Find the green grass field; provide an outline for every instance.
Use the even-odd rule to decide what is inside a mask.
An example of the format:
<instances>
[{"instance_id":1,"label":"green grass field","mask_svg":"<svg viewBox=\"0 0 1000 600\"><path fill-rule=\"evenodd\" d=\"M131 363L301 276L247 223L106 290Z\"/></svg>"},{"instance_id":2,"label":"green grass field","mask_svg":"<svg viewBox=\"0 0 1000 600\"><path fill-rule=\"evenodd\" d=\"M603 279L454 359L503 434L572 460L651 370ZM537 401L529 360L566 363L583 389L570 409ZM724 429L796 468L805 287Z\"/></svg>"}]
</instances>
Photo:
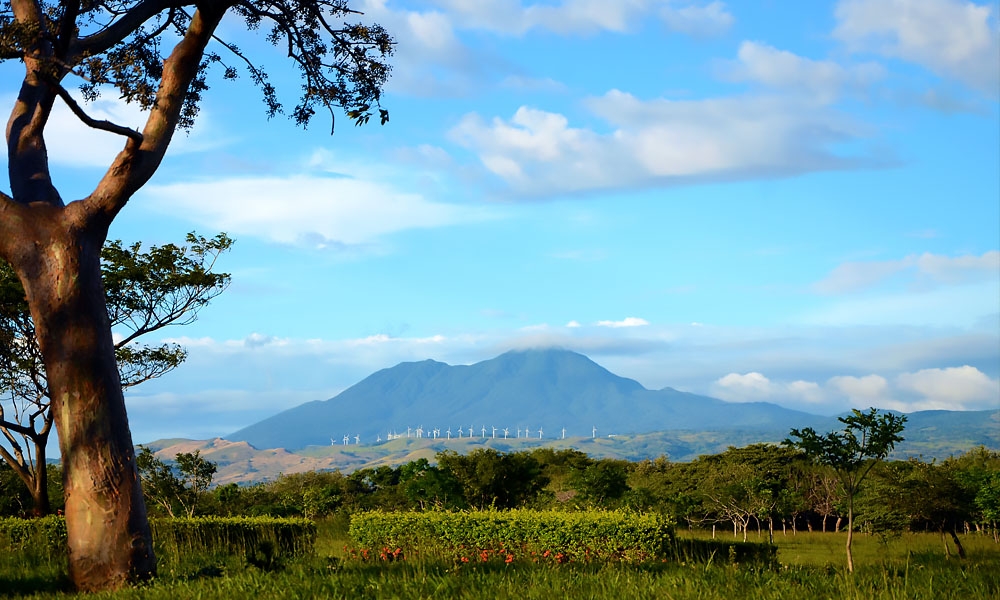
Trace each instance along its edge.
<instances>
[{"instance_id":1,"label":"green grass field","mask_svg":"<svg viewBox=\"0 0 1000 600\"><path fill-rule=\"evenodd\" d=\"M778 599L782 598L935 599L943 598L988 599L1000 597L1000 546L987 536L962 535L967 559L947 558L941 537L936 534L909 534L886 541L864 535L855 535L855 575L844 572L844 534L801 533L775 536L780 566L768 568L723 563L656 564L643 566L512 563L456 564L438 560L409 560L391 563L354 561L345 555L345 521L337 520L321 523L314 557L294 560L271 572L247 565L245 558L230 556L162 556L159 579L139 588L90 596L94 598L181 600L185 599L288 598L503 598L620 598ZM61 561L38 556L0 555L0 597L31 598L71 598ZM680 531L678 535L710 537L711 533ZM719 539L732 539L732 533L719 531Z\"/></svg>"}]
</instances>

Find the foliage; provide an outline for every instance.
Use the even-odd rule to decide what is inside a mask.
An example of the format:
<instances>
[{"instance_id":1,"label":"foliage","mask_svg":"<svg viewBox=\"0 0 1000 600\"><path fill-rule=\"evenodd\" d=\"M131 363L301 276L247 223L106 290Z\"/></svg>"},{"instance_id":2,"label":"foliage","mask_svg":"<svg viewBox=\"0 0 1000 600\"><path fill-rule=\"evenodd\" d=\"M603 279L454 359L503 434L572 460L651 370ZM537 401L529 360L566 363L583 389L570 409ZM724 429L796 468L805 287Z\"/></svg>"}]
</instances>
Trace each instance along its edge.
<instances>
[{"instance_id":1,"label":"foliage","mask_svg":"<svg viewBox=\"0 0 1000 600\"><path fill-rule=\"evenodd\" d=\"M581 469L575 469L570 481L578 492L582 500L600 506L620 500L629 489L628 482L628 465L626 461L599 460Z\"/></svg>"},{"instance_id":2,"label":"foliage","mask_svg":"<svg viewBox=\"0 0 1000 600\"><path fill-rule=\"evenodd\" d=\"M227 288L230 282L230 274L213 272L218 256L232 248L233 240L222 232L211 239L189 232L185 245L166 244L145 249L138 242L126 247L118 240L108 242L102 249L101 269L109 320L121 337L114 343L122 387L129 388L163 375L178 367L186 358L186 351L177 344L141 345L137 341L140 337L171 325L186 325L195 321L200 310ZM40 477L39 465L45 462L45 449L52 424L51 393L23 287L10 265L0 259L0 395L0 430L10 447L9 451L0 444L0 457L14 469L24 483L35 495L35 514L47 514L52 507L46 500L51 479Z\"/></svg>"},{"instance_id":3,"label":"foliage","mask_svg":"<svg viewBox=\"0 0 1000 600\"><path fill-rule=\"evenodd\" d=\"M136 465L143 484L144 493L151 503L171 517L182 514L192 518L199 507L199 502L206 494L217 468L216 464L201 457L199 451L176 454L174 465L169 465L154 455L150 448L139 446L140 451L136 456Z\"/></svg>"},{"instance_id":4,"label":"foliage","mask_svg":"<svg viewBox=\"0 0 1000 600\"><path fill-rule=\"evenodd\" d=\"M851 551L853 529L854 501L862 483L875 464L887 457L897 442L904 440L900 434L905 427L906 416L889 413L878 414L877 409L871 408L866 414L854 408L851 415L837 419L846 426L842 432L831 432L821 436L811 428L806 428L801 431L793 428L785 444L802 450L813 460L834 469L840 479L848 505L848 535L846 545L848 570L853 572L854 568ZM799 438L795 442L790 438Z\"/></svg>"},{"instance_id":5,"label":"foliage","mask_svg":"<svg viewBox=\"0 0 1000 600\"><path fill-rule=\"evenodd\" d=\"M437 456L441 469L451 474L461 487L465 500L469 505L479 509L492 508L503 509L514 508L524 504L537 496L549 481L542 473L540 463L528 453L514 453L504 454L492 449L477 448L467 455L460 455L452 451L441 452Z\"/></svg>"},{"instance_id":6,"label":"foliage","mask_svg":"<svg viewBox=\"0 0 1000 600\"><path fill-rule=\"evenodd\" d=\"M661 516L618 511L556 512L550 511L514 510L509 511L429 512L371 512L354 515L351 520L350 537L360 548L380 557L388 549L398 554L407 555L418 549L453 557L463 563L477 556L485 562L491 556L510 560L543 559L551 558L558 562L581 561L616 561L637 562L666 558L673 547L673 523Z\"/></svg>"},{"instance_id":7,"label":"foliage","mask_svg":"<svg viewBox=\"0 0 1000 600\"><path fill-rule=\"evenodd\" d=\"M154 538L158 548L174 553L195 552L208 550L242 556L252 555L266 545L279 555L289 557L311 554L315 543L316 525L312 520L297 518L246 517L207 517L186 518L160 518L151 520Z\"/></svg>"}]
</instances>

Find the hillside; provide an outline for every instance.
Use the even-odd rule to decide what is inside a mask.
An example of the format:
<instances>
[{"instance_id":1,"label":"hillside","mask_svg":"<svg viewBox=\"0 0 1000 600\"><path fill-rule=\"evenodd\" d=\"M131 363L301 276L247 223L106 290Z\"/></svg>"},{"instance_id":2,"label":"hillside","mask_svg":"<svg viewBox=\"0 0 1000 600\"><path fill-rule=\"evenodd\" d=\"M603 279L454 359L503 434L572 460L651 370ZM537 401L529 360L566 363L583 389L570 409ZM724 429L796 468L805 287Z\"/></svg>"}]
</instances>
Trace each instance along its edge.
<instances>
[{"instance_id":1,"label":"hillside","mask_svg":"<svg viewBox=\"0 0 1000 600\"><path fill-rule=\"evenodd\" d=\"M312 446L342 445L344 436L349 436L350 445L369 445L386 441L392 434L416 437L418 427L425 436L449 437L468 436L470 427L479 438L485 430L491 437L496 426L500 436L516 439L529 429L531 437L556 438L593 436L595 426L598 436L635 434L668 430L786 430L790 427L818 426L830 420L768 403L733 403L670 389L648 390L636 381L615 375L581 354L560 349L511 351L493 359L466 366L453 366L431 360L399 364L375 373L330 400L305 403L224 437L232 441L244 441L258 448L283 448L294 450Z\"/></svg>"},{"instance_id":2,"label":"hillside","mask_svg":"<svg viewBox=\"0 0 1000 600\"><path fill-rule=\"evenodd\" d=\"M636 461L666 455L673 461L689 461L700 455L718 453L730 446L742 446L758 442L780 442L787 434L787 429L711 430L666 431L608 437L575 437L549 440L486 438L442 440L406 438L374 445L342 446L312 446L294 453L279 449L259 450L244 442L234 442L218 439L208 441L164 440L148 444L160 458L171 459L179 452L201 451L202 456L220 465L215 484L254 482L273 479L282 473L337 469L347 473L361 468L400 464L420 458L434 459L436 453L445 449L465 453L477 448L486 447L506 452L548 447L556 449L574 448L596 458L616 458ZM1000 448L1000 411L923 411L909 414L903 441L890 458L901 459L912 457L942 460L981 445L991 448ZM826 430L837 426L836 420L831 419Z\"/></svg>"}]
</instances>

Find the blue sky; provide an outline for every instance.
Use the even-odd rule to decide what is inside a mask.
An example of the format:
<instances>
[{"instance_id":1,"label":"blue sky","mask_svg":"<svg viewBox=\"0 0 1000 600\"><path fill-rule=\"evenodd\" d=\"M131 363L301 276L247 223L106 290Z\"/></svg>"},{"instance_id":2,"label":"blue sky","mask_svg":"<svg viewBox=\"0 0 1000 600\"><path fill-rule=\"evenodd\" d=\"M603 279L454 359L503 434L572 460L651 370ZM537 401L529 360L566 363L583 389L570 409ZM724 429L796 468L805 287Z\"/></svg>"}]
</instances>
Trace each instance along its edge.
<instances>
[{"instance_id":1,"label":"blue sky","mask_svg":"<svg viewBox=\"0 0 1000 600\"><path fill-rule=\"evenodd\" d=\"M190 349L189 361L174 373L130 391L128 403L135 441L223 435L301 402L329 398L377 369L427 357L458 365L486 359L513 348L560 346L578 351L651 389L667 386L736 401L766 400L824 415L871 405L905 410L999 408L1000 404L1000 32L998 3L955 0L842 0L838 2L654 0L528 2L513 0L360 1L354 5L392 32L398 43L385 101L391 123L355 128L342 116L333 135L322 115L304 132L282 117L267 121L257 92L247 80L214 83L194 131L177 137L160 172L130 203L113 226L111 237L153 243L180 242L187 231L230 233L238 243L220 262L234 282L192 325L163 333ZM114 136L88 131L66 110L54 114L48 140L57 183L68 199L87 194L122 142ZM289 106L299 86L281 55L232 21L224 22L223 33L268 66ZM143 115L109 95L88 107L92 114L135 126ZM19 65L3 65L0 101L10 105Z\"/></svg>"}]
</instances>

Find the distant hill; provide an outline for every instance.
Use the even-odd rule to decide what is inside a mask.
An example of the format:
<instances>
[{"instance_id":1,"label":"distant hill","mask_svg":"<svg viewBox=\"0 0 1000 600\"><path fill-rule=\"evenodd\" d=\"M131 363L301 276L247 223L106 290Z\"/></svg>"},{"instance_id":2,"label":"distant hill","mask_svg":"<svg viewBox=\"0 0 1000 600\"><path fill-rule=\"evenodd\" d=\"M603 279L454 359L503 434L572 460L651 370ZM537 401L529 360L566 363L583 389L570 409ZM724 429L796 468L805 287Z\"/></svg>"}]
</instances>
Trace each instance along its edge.
<instances>
[{"instance_id":1,"label":"distant hill","mask_svg":"<svg viewBox=\"0 0 1000 600\"><path fill-rule=\"evenodd\" d=\"M312 446L295 452L278 449L257 449L244 442L231 442L220 439L204 441L170 439L146 444L162 458L170 460L179 452L202 451L200 455L220 465L214 483L248 483L273 479L282 473L337 469L346 473L362 468L400 464L421 458L434 459L437 452L448 449L463 453L485 447L505 452L528 450L540 447L577 449L595 458L615 458L636 461L666 455L673 461L689 461L701 455L718 453L730 446L743 446L758 442L779 442L787 436L788 430L784 428L664 431L612 437L569 437L565 439L535 439L469 438L445 440L406 438L373 445ZM903 442L898 445L891 459L921 458L942 460L981 445L995 449L1000 448L1000 411L924 411L909 414ZM840 425L831 418L828 426L819 430L827 431Z\"/></svg>"},{"instance_id":2,"label":"distant hill","mask_svg":"<svg viewBox=\"0 0 1000 600\"><path fill-rule=\"evenodd\" d=\"M452 366L431 360L403 363L377 372L333 398L300 405L224 437L230 441L245 441L257 448L299 449L312 445L342 445L344 436L358 437L363 446L386 440L390 433L415 436L419 427L427 437L437 428L441 437L458 437L460 428L467 437L470 426L480 438L484 427L491 437L495 426L510 439L529 430L531 437L560 438L564 428L568 437L591 437L595 426L599 436L669 430L783 429L824 424L828 419L766 403L728 403L718 399L678 391L671 388L650 391L634 380L617 376L581 354L561 349L511 351L495 358L467 366Z\"/></svg>"}]
</instances>

